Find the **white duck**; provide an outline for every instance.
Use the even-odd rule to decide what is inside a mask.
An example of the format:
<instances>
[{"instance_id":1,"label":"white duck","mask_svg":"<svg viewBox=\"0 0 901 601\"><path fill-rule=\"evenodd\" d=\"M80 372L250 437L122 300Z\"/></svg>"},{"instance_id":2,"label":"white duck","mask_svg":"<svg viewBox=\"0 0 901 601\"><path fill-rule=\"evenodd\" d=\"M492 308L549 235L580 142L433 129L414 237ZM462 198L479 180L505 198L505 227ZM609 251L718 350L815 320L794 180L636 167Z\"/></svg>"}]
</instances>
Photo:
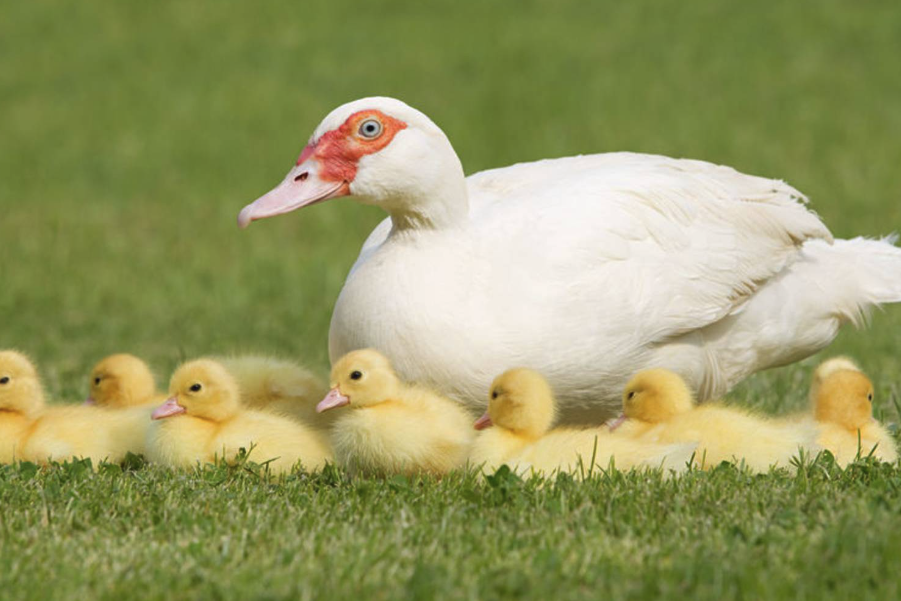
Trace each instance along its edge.
<instances>
[{"instance_id":1,"label":"white duck","mask_svg":"<svg viewBox=\"0 0 901 601\"><path fill-rule=\"evenodd\" d=\"M888 240L833 240L827 227L805 206L807 198L784 182L748 175L710 163L630 153L612 153L547 160L481 172L466 178L458 157L444 133L424 114L393 98L361 98L336 109L324 119L281 184L240 211L239 226L339 196L352 195L362 203L380 206L390 214L369 236L341 291L332 318L329 344L332 361L355 349L374 347L386 354L404 379L423 382L476 408L493 377L513 365L528 366L545 374L558 394L562 417L570 423L605 419L617 409L620 392L631 374L648 367L665 367L682 374L701 400L719 396L752 372L802 359L831 343L843 321L856 322L871 305L901 301L901 251Z\"/></svg>"}]
</instances>

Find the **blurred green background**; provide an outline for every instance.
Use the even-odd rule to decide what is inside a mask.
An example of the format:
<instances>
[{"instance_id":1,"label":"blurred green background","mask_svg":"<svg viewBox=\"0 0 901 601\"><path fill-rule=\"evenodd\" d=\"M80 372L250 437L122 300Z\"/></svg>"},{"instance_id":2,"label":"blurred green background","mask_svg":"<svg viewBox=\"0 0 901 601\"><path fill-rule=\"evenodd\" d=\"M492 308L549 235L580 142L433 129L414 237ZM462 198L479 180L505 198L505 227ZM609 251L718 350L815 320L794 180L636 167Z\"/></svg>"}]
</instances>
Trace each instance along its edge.
<instances>
[{"instance_id":1,"label":"blurred green background","mask_svg":"<svg viewBox=\"0 0 901 601\"><path fill-rule=\"evenodd\" d=\"M243 233L234 224L239 209L280 181L322 116L345 101L368 95L393 95L424 111L448 133L468 173L521 161L583 153L629 150L709 160L751 173L786 179L805 193L837 236L882 235L901 228L901 81L901 6L897 1L719 2L438 1L434 2L4 2L0 30L0 346L24 349L39 361L52 394L69 400L84 397L86 370L105 353L127 350L148 358L163 378L180 359L204 353L263 351L297 356L323 372L327 369L326 342L331 306L367 232L383 217L379 211L343 199L255 225ZM834 350L856 353L887 390L901 366L898 356L899 308L889 308L871 331L845 333ZM744 396L765 395L771 381L800 382L806 373L790 369L764 375L762 387L745 389Z\"/></svg>"}]
</instances>

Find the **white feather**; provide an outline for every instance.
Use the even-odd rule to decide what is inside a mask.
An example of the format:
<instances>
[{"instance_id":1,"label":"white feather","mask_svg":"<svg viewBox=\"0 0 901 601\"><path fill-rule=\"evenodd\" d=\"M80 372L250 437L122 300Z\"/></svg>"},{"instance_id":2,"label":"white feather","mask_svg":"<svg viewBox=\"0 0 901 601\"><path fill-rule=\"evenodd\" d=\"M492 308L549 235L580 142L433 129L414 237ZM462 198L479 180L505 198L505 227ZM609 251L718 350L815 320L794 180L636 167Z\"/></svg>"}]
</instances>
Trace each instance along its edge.
<instances>
[{"instance_id":1,"label":"white feather","mask_svg":"<svg viewBox=\"0 0 901 601\"><path fill-rule=\"evenodd\" d=\"M858 322L869 306L901 300L901 251L889 241L856 240L833 242L827 227L806 206L808 199L785 182L747 175L707 162L628 153L592 155L525 163L463 177L461 165L445 135L425 115L394 99L370 98L337 108L314 133L314 140L358 110L378 109L408 124L387 147L360 160L351 191L360 201L381 206L391 215L367 239L336 304L329 338L332 361L351 350L373 346L387 355L403 378L425 383L472 406L481 405L492 377L513 366L531 367L546 375L556 391L565 422L603 420L618 406L620 389L634 372L649 367L667 367L682 374L702 399L719 395L752 372L803 358L830 343L842 321Z\"/></svg>"}]
</instances>

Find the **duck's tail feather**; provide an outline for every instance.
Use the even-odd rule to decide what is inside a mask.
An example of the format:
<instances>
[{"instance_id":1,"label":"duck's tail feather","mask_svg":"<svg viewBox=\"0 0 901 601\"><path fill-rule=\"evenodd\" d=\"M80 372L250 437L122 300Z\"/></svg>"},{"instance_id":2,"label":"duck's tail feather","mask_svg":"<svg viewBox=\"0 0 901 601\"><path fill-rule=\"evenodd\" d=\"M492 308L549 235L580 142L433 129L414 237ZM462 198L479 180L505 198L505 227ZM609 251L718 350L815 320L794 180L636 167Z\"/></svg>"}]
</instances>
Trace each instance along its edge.
<instances>
[{"instance_id":1,"label":"duck's tail feather","mask_svg":"<svg viewBox=\"0 0 901 601\"><path fill-rule=\"evenodd\" d=\"M866 323L871 309L882 304L901 302L901 249L895 245L899 237L895 234L882 239L871 239L860 237L848 240L837 240L831 245L818 240L811 241L804 245L803 252L809 259L821 265L823 275L832 275L823 279L823 287L833 299L835 314L842 319L851 322L858 327Z\"/></svg>"},{"instance_id":2,"label":"duck's tail feather","mask_svg":"<svg viewBox=\"0 0 901 601\"><path fill-rule=\"evenodd\" d=\"M859 327L866 323L872 309L883 304L901 302L901 248L895 246L897 235L880 239L855 238L850 240L835 240L832 244L823 240L811 240L805 243L796 261L762 287L740 310L701 332L707 343L705 348L718 378L702 386L701 399L716 396L754 372L791 363L816 353L832 342L842 324L850 322Z\"/></svg>"}]
</instances>

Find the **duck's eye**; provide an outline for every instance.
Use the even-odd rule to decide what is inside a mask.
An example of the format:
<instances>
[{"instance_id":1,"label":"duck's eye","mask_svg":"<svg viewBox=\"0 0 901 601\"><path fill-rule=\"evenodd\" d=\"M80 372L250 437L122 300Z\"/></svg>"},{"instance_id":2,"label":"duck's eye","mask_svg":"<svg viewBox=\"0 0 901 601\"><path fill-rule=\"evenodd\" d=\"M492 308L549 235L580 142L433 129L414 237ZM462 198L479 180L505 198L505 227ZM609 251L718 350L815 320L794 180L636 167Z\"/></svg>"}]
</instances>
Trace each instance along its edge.
<instances>
[{"instance_id":1,"label":"duck's eye","mask_svg":"<svg viewBox=\"0 0 901 601\"><path fill-rule=\"evenodd\" d=\"M491 396L492 399L497 399L498 395L498 393L495 389L495 391L492 391Z\"/></svg>"},{"instance_id":2,"label":"duck's eye","mask_svg":"<svg viewBox=\"0 0 901 601\"><path fill-rule=\"evenodd\" d=\"M364 138L369 139L374 139L381 135L383 128L381 122L373 118L363 120L358 129L359 135Z\"/></svg>"},{"instance_id":3,"label":"duck's eye","mask_svg":"<svg viewBox=\"0 0 901 601\"><path fill-rule=\"evenodd\" d=\"M199 383L195 383L190 387L190 391L194 392L198 392L202 389L202 385Z\"/></svg>"},{"instance_id":4,"label":"duck's eye","mask_svg":"<svg viewBox=\"0 0 901 601\"><path fill-rule=\"evenodd\" d=\"M355 370L350 374L350 378L353 380L359 380L361 379L363 375L361 371Z\"/></svg>"},{"instance_id":5,"label":"duck's eye","mask_svg":"<svg viewBox=\"0 0 901 601\"><path fill-rule=\"evenodd\" d=\"M871 393L869 393L867 397L868 401L872 402L873 400L873 394Z\"/></svg>"},{"instance_id":6,"label":"duck's eye","mask_svg":"<svg viewBox=\"0 0 901 601\"><path fill-rule=\"evenodd\" d=\"M633 399L635 395L635 393L636 392L632 391L628 393L627 398L629 400Z\"/></svg>"},{"instance_id":7,"label":"duck's eye","mask_svg":"<svg viewBox=\"0 0 901 601\"><path fill-rule=\"evenodd\" d=\"M0 378L0 385L4 385L9 383L10 379L8 376L3 376L5 377Z\"/></svg>"},{"instance_id":8,"label":"duck's eye","mask_svg":"<svg viewBox=\"0 0 901 601\"><path fill-rule=\"evenodd\" d=\"M94 383L95 385L99 385L101 381L101 378L99 377L95 377L94 379Z\"/></svg>"}]
</instances>

